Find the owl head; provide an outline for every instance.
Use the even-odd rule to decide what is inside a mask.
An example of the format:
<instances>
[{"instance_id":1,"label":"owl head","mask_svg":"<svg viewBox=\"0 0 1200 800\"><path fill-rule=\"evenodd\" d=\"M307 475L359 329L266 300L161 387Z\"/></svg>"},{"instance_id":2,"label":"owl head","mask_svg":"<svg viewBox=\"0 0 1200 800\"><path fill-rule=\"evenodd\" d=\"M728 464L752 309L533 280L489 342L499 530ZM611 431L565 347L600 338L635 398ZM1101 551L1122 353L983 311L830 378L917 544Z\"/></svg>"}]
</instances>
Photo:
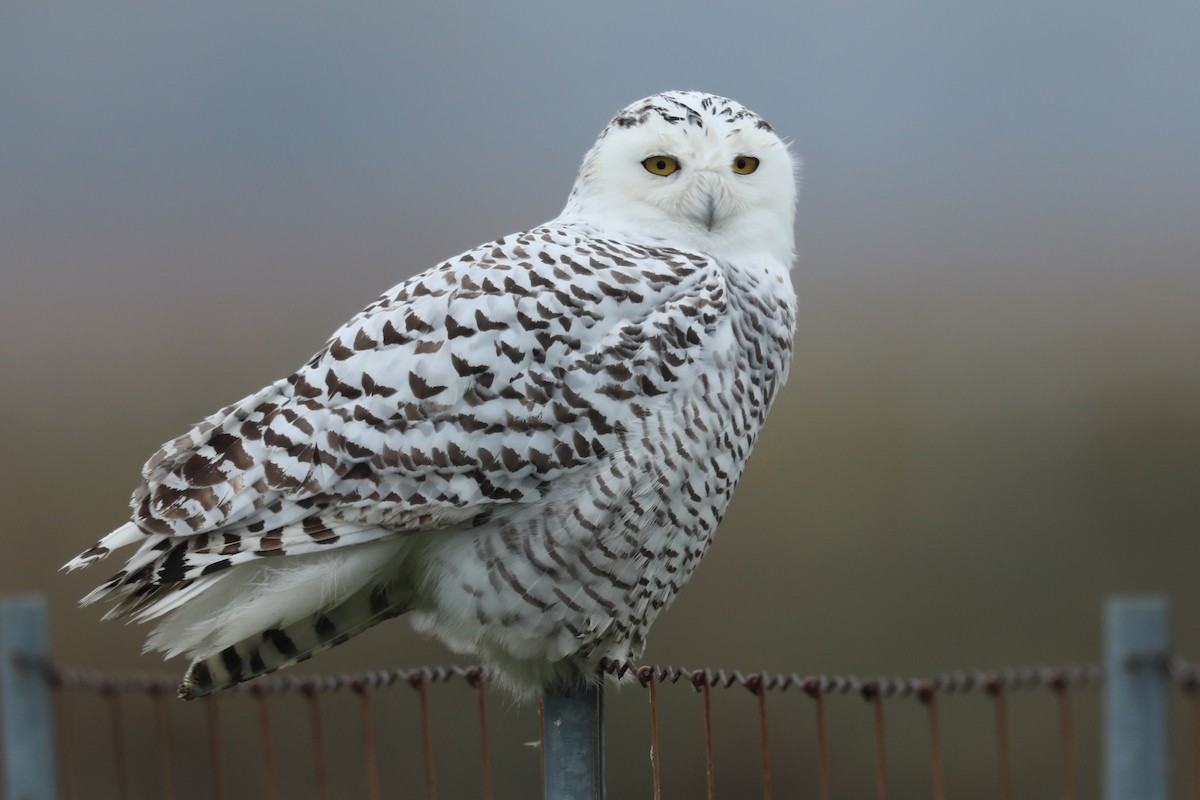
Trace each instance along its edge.
<instances>
[{"instance_id":1,"label":"owl head","mask_svg":"<svg viewBox=\"0 0 1200 800\"><path fill-rule=\"evenodd\" d=\"M586 155L563 216L636 236L727 258L767 256L789 265L793 259L797 163L766 121L736 101L700 92L670 91L639 100L620 111L604 129Z\"/></svg>"}]
</instances>

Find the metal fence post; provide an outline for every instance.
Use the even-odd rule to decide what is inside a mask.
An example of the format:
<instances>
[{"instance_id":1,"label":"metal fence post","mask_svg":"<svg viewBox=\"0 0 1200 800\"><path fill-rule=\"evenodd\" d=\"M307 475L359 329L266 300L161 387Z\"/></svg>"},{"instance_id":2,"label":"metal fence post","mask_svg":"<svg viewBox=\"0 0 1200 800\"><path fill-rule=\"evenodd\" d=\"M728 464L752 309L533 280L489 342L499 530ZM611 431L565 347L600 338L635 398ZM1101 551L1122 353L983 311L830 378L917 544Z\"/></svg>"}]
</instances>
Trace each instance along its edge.
<instances>
[{"instance_id":1,"label":"metal fence post","mask_svg":"<svg viewBox=\"0 0 1200 800\"><path fill-rule=\"evenodd\" d=\"M1108 800L1165 800L1168 796L1168 755L1167 706L1169 641L1169 607L1166 598L1158 595L1121 595L1108 598L1106 606L1105 635L1105 732L1104 797Z\"/></svg>"},{"instance_id":2,"label":"metal fence post","mask_svg":"<svg viewBox=\"0 0 1200 800\"><path fill-rule=\"evenodd\" d=\"M567 693L546 693L543 700L543 728L544 800L605 800L604 771L604 738L603 683Z\"/></svg>"},{"instance_id":3,"label":"metal fence post","mask_svg":"<svg viewBox=\"0 0 1200 800\"><path fill-rule=\"evenodd\" d=\"M0 598L0 714L3 718L2 742L5 797L15 800L35 800L54 798L56 794L53 723L53 699L51 690L41 670L30 667L48 659L48 632L45 602L40 596Z\"/></svg>"}]
</instances>

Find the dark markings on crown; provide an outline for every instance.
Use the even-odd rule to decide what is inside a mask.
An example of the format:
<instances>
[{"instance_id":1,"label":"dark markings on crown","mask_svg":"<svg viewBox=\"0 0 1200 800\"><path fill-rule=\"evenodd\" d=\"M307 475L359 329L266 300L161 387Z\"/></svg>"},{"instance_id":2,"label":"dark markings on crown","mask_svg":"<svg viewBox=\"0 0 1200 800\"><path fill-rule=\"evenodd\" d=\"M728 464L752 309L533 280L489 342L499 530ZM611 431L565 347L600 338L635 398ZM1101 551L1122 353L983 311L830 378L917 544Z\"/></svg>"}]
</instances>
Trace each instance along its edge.
<instances>
[{"instance_id":1,"label":"dark markings on crown","mask_svg":"<svg viewBox=\"0 0 1200 800\"><path fill-rule=\"evenodd\" d=\"M673 93L663 93L640 101L618 112L601 135L602 139L611 127L630 128L642 125L653 115L672 125L692 126L702 130L706 127L705 117L716 117L728 123L735 123L744 119L753 120L756 128L768 131L773 130L767 122L750 110L731 100L710 95L698 95L691 93L682 93L678 96ZM698 109L689 103L699 100Z\"/></svg>"}]
</instances>

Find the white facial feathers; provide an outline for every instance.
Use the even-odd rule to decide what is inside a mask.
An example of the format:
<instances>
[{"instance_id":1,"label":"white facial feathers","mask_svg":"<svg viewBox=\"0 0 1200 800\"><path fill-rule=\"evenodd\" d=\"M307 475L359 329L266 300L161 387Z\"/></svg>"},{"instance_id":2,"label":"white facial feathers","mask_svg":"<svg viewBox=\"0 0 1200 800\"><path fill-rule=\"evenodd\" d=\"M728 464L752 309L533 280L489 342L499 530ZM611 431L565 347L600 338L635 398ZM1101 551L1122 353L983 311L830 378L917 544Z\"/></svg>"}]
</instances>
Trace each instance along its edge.
<instances>
[{"instance_id":1,"label":"white facial feathers","mask_svg":"<svg viewBox=\"0 0 1200 800\"><path fill-rule=\"evenodd\" d=\"M796 163L784 143L760 117L731 99L695 92L665 92L631 104L615 116L586 156L563 216L596 223L650 239L664 241L726 257L767 256L789 266L793 258L796 193ZM666 175L657 174L642 164L647 158L665 156L678 162L678 169ZM744 175L734 170L738 158L758 158L758 168Z\"/></svg>"}]
</instances>

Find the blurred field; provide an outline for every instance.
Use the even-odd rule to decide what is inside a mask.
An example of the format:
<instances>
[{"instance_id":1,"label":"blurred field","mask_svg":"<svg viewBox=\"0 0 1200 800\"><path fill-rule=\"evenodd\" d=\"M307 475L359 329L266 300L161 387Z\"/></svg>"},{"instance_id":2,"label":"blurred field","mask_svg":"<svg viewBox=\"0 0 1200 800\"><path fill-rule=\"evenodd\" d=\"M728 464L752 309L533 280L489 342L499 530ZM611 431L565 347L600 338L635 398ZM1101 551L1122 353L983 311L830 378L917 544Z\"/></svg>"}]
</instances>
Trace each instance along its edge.
<instances>
[{"instance_id":1,"label":"blurred field","mask_svg":"<svg viewBox=\"0 0 1200 800\"><path fill-rule=\"evenodd\" d=\"M1158 287L1138 284L1136 297L1119 285L1030 293L984 283L928 297L930 289L807 278L803 264L796 274L804 308L795 375L780 401L713 550L696 577L655 629L647 659L666 663L784 671L922 675L949 668L1085 661L1097 657L1099 601L1110 590L1166 591L1176 603L1180 651L1200 654L1195 615L1199 606L1196 490L1200 381L1191 363L1200 331L1191 310L1200 294L1188 279ZM4 591L43 591L52 599L56 651L68 663L158 670L156 658L137 658L142 631L96 621L97 613L71 607L99 575L56 575L65 558L122 519L125 499L144 455L195 418L290 368L351 308L346 301L289 295L289 308L274 306L275 289L250 287L234 297L200 292L170 312L143 286L53 292L53 335L6 338L6 374L22 376L5 395L9 459L4 460L9 554L0 564ZM394 622L312 664L317 672L450 662L451 656ZM696 698L677 689L665 705L667 774L700 781ZM839 782L867 780L866 705L845 699L832 705ZM745 731L721 742L726 786L739 768L753 784L753 709L750 696L722 698L728 727ZM613 763L622 763L622 747L646 736L641 690L626 689L614 711ZM896 743L894 774L924 785L922 717L913 709L910 736ZM959 723L973 757L990 758L987 710L979 700ZM48 331L46 306L34 296L5 311L14 331ZM529 751L510 748L513 762L499 766L499 786L537 768ZM537 735L532 710L513 708L500 719L529 739ZM1049 730L1053 707L1026 701L1032 731ZM1053 774L1057 756L1052 748L1032 756L1036 773ZM730 738L748 746L747 765L733 768ZM453 741L455 721L438 717L439 734ZM812 737L809 724L792 721L795 738ZM799 781L780 758L777 779Z\"/></svg>"}]
</instances>

